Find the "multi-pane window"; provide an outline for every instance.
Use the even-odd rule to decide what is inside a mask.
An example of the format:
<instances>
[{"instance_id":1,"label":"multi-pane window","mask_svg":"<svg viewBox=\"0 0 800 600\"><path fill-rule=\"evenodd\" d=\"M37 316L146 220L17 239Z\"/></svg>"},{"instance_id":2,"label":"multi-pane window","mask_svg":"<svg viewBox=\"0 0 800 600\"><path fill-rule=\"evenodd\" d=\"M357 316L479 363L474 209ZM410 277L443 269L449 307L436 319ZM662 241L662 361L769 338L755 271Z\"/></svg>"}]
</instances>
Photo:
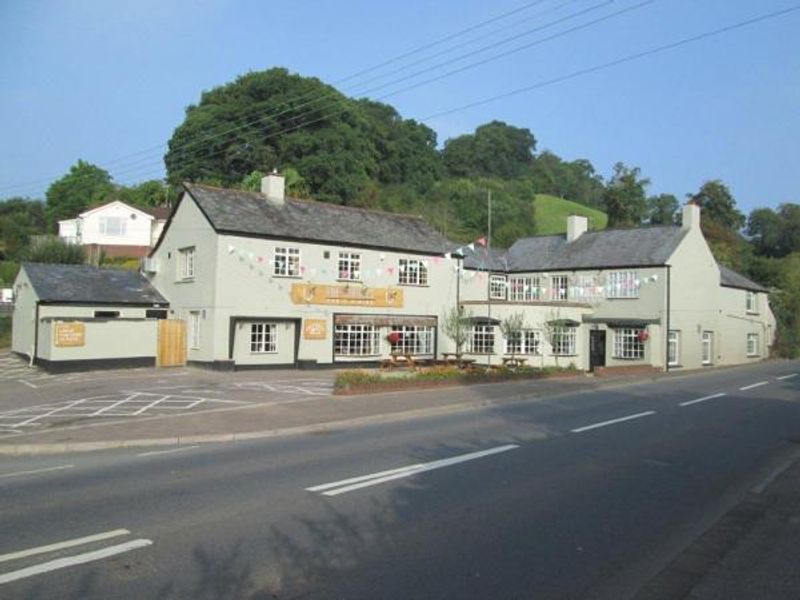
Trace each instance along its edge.
<instances>
[{"instance_id":1,"label":"multi-pane window","mask_svg":"<svg viewBox=\"0 0 800 600\"><path fill-rule=\"evenodd\" d=\"M644 358L644 347L645 333L643 328L623 328L614 330L614 358L623 359L640 359Z\"/></svg>"},{"instance_id":2,"label":"multi-pane window","mask_svg":"<svg viewBox=\"0 0 800 600\"><path fill-rule=\"evenodd\" d=\"M552 289L551 294L551 299L562 301L568 299L568 277L566 276L558 275L551 278Z\"/></svg>"},{"instance_id":3,"label":"multi-pane window","mask_svg":"<svg viewBox=\"0 0 800 600\"><path fill-rule=\"evenodd\" d=\"M428 284L428 268L424 261L415 259L399 259L398 280L400 285L413 285L424 286Z\"/></svg>"},{"instance_id":4,"label":"multi-pane window","mask_svg":"<svg viewBox=\"0 0 800 600\"><path fill-rule=\"evenodd\" d=\"M300 250L297 248L281 247L276 247L274 257L274 275L281 276L297 277L300 273Z\"/></svg>"},{"instance_id":5,"label":"multi-pane window","mask_svg":"<svg viewBox=\"0 0 800 600\"><path fill-rule=\"evenodd\" d=\"M494 353L494 326L486 324L474 324L470 332L469 345L469 352L479 354L489 354Z\"/></svg>"},{"instance_id":6,"label":"multi-pane window","mask_svg":"<svg viewBox=\"0 0 800 600\"><path fill-rule=\"evenodd\" d=\"M756 333L747 333L747 356L752 357L759 355L759 335Z\"/></svg>"},{"instance_id":7,"label":"multi-pane window","mask_svg":"<svg viewBox=\"0 0 800 600\"><path fill-rule=\"evenodd\" d=\"M250 335L250 349L251 353L272 353L277 352L277 326L273 323L252 323Z\"/></svg>"},{"instance_id":8,"label":"multi-pane window","mask_svg":"<svg viewBox=\"0 0 800 600\"><path fill-rule=\"evenodd\" d=\"M126 219L121 217L101 217L99 220L99 233L105 235L110 236L121 237L125 235L126 231Z\"/></svg>"},{"instance_id":9,"label":"multi-pane window","mask_svg":"<svg viewBox=\"0 0 800 600\"><path fill-rule=\"evenodd\" d=\"M189 314L189 347L193 349L200 349L200 311L191 311Z\"/></svg>"},{"instance_id":10,"label":"multi-pane window","mask_svg":"<svg viewBox=\"0 0 800 600\"><path fill-rule=\"evenodd\" d=\"M553 329L551 338L552 354L558 356L571 356L576 354L577 327L558 326Z\"/></svg>"},{"instance_id":11,"label":"multi-pane window","mask_svg":"<svg viewBox=\"0 0 800 600\"><path fill-rule=\"evenodd\" d=\"M391 343L393 353L417 355L420 354L432 354L433 340L433 327L421 326L391 326L390 339L396 340Z\"/></svg>"},{"instance_id":12,"label":"multi-pane window","mask_svg":"<svg viewBox=\"0 0 800 600\"><path fill-rule=\"evenodd\" d=\"M507 354L522 354L537 355L541 354L541 336L539 331L528 329L514 332L505 340L506 346L505 350Z\"/></svg>"},{"instance_id":13,"label":"multi-pane window","mask_svg":"<svg viewBox=\"0 0 800 600\"><path fill-rule=\"evenodd\" d=\"M640 282L636 271L615 271L608 273L606 294L608 298L639 298Z\"/></svg>"},{"instance_id":14,"label":"multi-pane window","mask_svg":"<svg viewBox=\"0 0 800 600\"><path fill-rule=\"evenodd\" d=\"M338 279L356 281L361 279L361 257L359 253L347 252L339 252L338 257Z\"/></svg>"},{"instance_id":15,"label":"multi-pane window","mask_svg":"<svg viewBox=\"0 0 800 600\"><path fill-rule=\"evenodd\" d=\"M195 247L190 247L188 248L179 249L179 277L182 279L191 279L195 277Z\"/></svg>"},{"instance_id":16,"label":"multi-pane window","mask_svg":"<svg viewBox=\"0 0 800 600\"><path fill-rule=\"evenodd\" d=\"M712 364L713 356L713 332L709 331L703 331L702 336L702 365L708 365Z\"/></svg>"},{"instance_id":17,"label":"multi-pane window","mask_svg":"<svg viewBox=\"0 0 800 600\"><path fill-rule=\"evenodd\" d=\"M490 275L490 287L489 291L491 300L505 300L507 291L507 278L502 275Z\"/></svg>"},{"instance_id":18,"label":"multi-pane window","mask_svg":"<svg viewBox=\"0 0 800 600\"><path fill-rule=\"evenodd\" d=\"M680 356L680 332L676 330L670 330L668 334L668 365L675 366L679 364Z\"/></svg>"},{"instance_id":19,"label":"multi-pane window","mask_svg":"<svg viewBox=\"0 0 800 600\"><path fill-rule=\"evenodd\" d=\"M577 300L587 300L598 299L602 297L603 289L598 286L597 278L593 275L579 275L574 278L574 282L570 290L570 298Z\"/></svg>"},{"instance_id":20,"label":"multi-pane window","mask_svg":"<svg viewBox=\"0 0 800 600\"><path fill-rule=\"evenodd\" d=\"M746 295L746 312L751 313L758 313L757 302L757 298L755 293L747 290Z\"/></svg>"},{"instance_id":21,"label":"multi-pane window","mask_svg":"<svg viewBox=\"0 0 800 600\"><path fill-rule=\"evenodd\" d=\"M539 277L511 277L509 287L510 301L525 302L541 299L540 281Z\"/></svg>"},{"instance_id":22,"label":"multi-pane window","mask_svg":"<svg viewBox=\"0 0 800 600\"><path fill-rule=\"evenodd\" d=\"M379 354L380 348L379 331L375 326L363 324L337 324L335 327L334 338L334 353L339 356L371 356Z\"/></svg>"}]
</instances>

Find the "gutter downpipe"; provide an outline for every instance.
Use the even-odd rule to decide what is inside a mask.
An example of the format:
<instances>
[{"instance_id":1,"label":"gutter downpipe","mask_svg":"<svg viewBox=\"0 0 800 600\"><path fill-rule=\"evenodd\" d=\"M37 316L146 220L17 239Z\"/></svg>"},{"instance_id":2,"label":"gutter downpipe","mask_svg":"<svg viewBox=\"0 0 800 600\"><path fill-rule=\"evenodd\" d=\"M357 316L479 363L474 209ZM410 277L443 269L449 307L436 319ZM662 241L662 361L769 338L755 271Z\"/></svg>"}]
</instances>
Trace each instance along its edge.
<instances>
[{"instance_id":1,"label":"gutter downpipe","mask_svg":"<svg viewBox=\"0 0 800 600\"><path fill-rule=\"evenodd\" d=\"M667 296L666 301L666 342L665 365L665 372L670 372L669 348L670 340L671 316L671 266L666 264L666 292Z\"/></svg>"},{"instance_id":2,"label":"gutter downpipe","mask_svg":"<svg viewBox=\"0 0 800 600\"><path fill-rule=\"evenodd\" d=\"M38 351L38 340L39 318L40 302L38 299L36 302L35 317L34 335L33 344L33 350L29 362L29 366L34 366L34 362Z\"/></svg>"}]
</instances>

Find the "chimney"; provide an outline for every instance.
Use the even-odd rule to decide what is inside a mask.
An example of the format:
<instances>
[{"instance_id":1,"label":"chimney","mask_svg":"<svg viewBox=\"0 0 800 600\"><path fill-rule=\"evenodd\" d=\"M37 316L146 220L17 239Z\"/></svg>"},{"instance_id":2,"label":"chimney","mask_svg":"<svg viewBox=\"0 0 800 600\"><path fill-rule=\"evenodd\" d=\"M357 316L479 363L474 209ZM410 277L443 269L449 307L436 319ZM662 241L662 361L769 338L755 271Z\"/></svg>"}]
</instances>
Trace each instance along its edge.
<instances>
[{"instance_id":1,"label":"chimney","mask_svg":"<svg viewBox=\"0 0 800 600\"><path fill-rule=\"evenodd\" d=\"M682 212L682 229L687 230L695 229L700 230L700 216L701 210L699 206L691 201L684 205Z\"/></svg>"},{"instance_id":2,"label":"chimney","mask_svg":"<svg viewBox=\"0 0 800 600\"><path fill-rule=\"evenodd\" d=\"M584 233L588 230L588 218L584 216L574 215L570 215L567 219L567 241L568 243L576 240Z\"/></svg>"},{"instance_id":3,"label":"chimney","mask_svg":"<svg viewBox=\"0 0 800 600\"><path fill-rule=\"evenodd\" d=\"M277 206L283 206L285 199L285 182L284 177L275 170L274 171L261 179L261 193L266 196L268 201Z\"/></svg>"}]
</instances>

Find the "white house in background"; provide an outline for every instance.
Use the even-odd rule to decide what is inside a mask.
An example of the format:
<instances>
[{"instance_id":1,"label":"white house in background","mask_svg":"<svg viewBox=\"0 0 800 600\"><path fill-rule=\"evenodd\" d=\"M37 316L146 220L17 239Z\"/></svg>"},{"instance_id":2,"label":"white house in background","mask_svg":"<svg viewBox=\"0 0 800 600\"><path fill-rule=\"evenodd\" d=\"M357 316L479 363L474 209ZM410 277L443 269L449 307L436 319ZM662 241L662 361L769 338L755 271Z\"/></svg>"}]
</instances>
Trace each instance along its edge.
<instances>
[{"instance_id":1,"label":"white house in background","mask_svg":"<svg viewBox=\"0 0 800 600\"><path fill-rule=\"evenodd\" d=\"M169 207L146 208L134 207L119 201L114 201L83 212L73 219L59 221L59 237L70 243L95 247L110 256L121 256L142 257L147 255L158 239L171 210Z\"/></svg>"}]
</instances>

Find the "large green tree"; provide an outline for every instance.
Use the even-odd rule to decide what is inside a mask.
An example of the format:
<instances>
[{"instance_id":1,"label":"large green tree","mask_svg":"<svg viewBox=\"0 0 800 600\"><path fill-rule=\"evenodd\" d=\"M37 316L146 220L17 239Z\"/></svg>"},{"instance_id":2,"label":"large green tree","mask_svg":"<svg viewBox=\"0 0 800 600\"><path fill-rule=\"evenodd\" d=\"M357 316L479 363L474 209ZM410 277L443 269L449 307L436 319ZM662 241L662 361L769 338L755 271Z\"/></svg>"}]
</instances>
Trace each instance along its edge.
<instances>
[{"instance_id":1,"label":"large green tree","mask_svg":"<svg viewBox=\"0 0 800 600\"><path fill-rule=\"evenodd\" d=\"M41 201L24 198L12 198L0 203L0 234L2 238L2 250L4 255L9 258L14 259L27 244L31 235L46 233L46 222L44 206Z\"/></svg>"},{"instance_id":2,"label":"large green tree","mask_svg":"<svg viewBox=\"0 0 800 600\"><path fill-rule=\"evenodd\" d=\"M603 179L596 171L591 162L585 159L580 159L569 162L550 151L546 150L535 156L530 172L537 193L545 193L568 199L589 206L602 208L604 189Z\"/></svg>"},{"instance_id":3,"label":"large green tree","mask_svg":"<svg viewBox=\"0 0 800 600\"><path fill-rule=\"evenodd\" d=\"M108 172L92 164L79 159L76 164L71 167L69 173L52 183L46 191L46 211L48 219L52 223L58 220L74 218L90 206L105 200L114 192L114 187Z\"/></svg>"},{"instance_id":4,"label":"large green tree","mask_svg":"<svg viewBox=\"0 0 800 600\"><path fill-rule=\"evenodd\" d=\"M642 178L640 167L629 167L618 161L614 167L614 173L606 188L604 195L604 206L608 216L608 227L626 227L639 225L645 217L647 210L646 189L650 182L648 178Z\"/></svg>"},{"instance_id":5,"label":"large green tree","mask_svg":"<svg viewBox=\"0 0 800 600\"><path fill-rule=\"evenodd\" d=\"M447 141L442 152L443 163L448 175L454 177L474 177L479 176L509 178L522 177L529 174L537 141L530 130L509 125L501 121L492 121L477 128L474 133L460 136Z\"/></svg>"},{"instance_id":6,"label":"large green tree","mask_svg":"<svg viewBox=\"0 0 800 600\"><path fill-rule=\"evenodd\" d=\"M657 225L670 225L674 224L679 206L678 199L672 194L661 194L647 198L648 208L648 219L650 224Z\"/></svg>"},{"instance_id":7,"label":"large green tree","mask_svg":"<svg viewBox=\"0 0 800 600\"><path fill-rule=\"evenodd\" d=\"M701 207L704 222L712 222L724 227L735 230L741 229L745 223L745 217L736 207L736 202L727 186L721 180L712 180L704 183L697 193L690 195L690 200Z\"/></svg>"}]
</instances>

